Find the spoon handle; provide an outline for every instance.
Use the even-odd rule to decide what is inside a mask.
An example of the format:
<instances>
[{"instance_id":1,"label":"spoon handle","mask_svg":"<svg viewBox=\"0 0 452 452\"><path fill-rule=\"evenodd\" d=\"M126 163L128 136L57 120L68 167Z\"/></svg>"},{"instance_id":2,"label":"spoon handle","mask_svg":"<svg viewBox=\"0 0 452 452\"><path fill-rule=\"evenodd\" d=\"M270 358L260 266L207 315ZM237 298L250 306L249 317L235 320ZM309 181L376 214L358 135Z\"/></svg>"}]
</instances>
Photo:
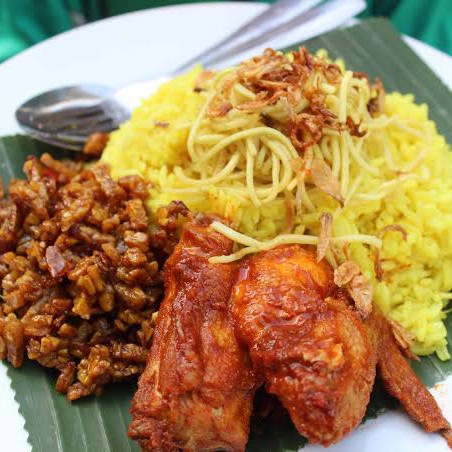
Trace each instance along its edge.
<instances>
[{"instance_id":1,"label":"spoon handle","mask_svg":"<svg viewBox=\"0 0 452 452\"><path fill-rule=\"evenodd\" d=\"M365 7L365 0L330 0L324 1L318 6L320 0L280 0L272 6L219 43L192 59L173 71L162 76L127 84L115 91L115 99L130 112L140 103L141 99L150 95L163 83L173 77L189 70L196 64L201 64L205 67L209 67L215 63L222 62L230 57L237 56L243 52L259 45L262 46L265 42L297 27L305 26L300 40L305 40L313 37L323 32L341 25L345 23L361 12ZM300 11L300 4L305 9L294 17L294 11Z\"/></svg>"},{"instance_id":2,"label":"spoon handle","mask_svg":"<svg viewBox=\"0 0 452 452\"><path fill-rule=\"evenodd\" d=\"M295 28L303 25L321 16L327 16L334 26L340 25L361 12L365 7L365 2L361 0L330 0L325 1L319 0L279 0L262 13L221 41L172 71L172 76L184 73L196 64L202 64L205 68L236 55L237 55Z\"/></svg>"},{"instance_id":3,"label":"spoon handle","mask_svg":"<svg viewBox=\"0 0 452 452\"><path fill-rule=\"evenodd\" d=\"M222 53L241 45L280 24L283 17L288 15L297 13L301 14L313 8L323 0L279 0L235 31L220 41L189 60L179 67L172 71L172 75L177 75L185 72L196 64L208 65L213 56L216 59L220 58Z\"/></svg>"}]
</instances>

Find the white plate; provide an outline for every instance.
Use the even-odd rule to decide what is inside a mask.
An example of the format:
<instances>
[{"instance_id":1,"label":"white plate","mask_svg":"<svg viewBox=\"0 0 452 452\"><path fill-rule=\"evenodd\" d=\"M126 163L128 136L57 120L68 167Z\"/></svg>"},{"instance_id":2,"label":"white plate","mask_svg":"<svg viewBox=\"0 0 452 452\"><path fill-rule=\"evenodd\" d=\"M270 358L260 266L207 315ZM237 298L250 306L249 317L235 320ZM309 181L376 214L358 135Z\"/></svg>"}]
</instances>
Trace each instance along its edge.
<instances>
[{"instance_id":1,"label":"white plate","mask_svg":"<svg viewBox=\"0 0 452 452\"><path fill-rule=\"evenodd\" d=\"M35 94L54 87L84 82L118 85L128 81L161 74L176 66L226 34L265 8L262 4L227 2L221 3L187 5L161 8L123 15L91 24L48 40L28 50L0 65L0 135L15 133L20 131L14 119L14 111L20 103ZM440 450L448 451L445 441L437 434L426 434L403 413L393 412L367 423L344 440L328 450L334 452L378 452L384 447L385 452ZM30 451L22 418L18 413L13 392L10 388L5 366L0 364L0 436L3 450L10 452L21 452ZM452 58L413 39L406 40L451 88L452 86ZM452 420L450 405L452 385L447 381L436 393L448 418ZM299 29L270 44L277 46L287 45L303 38L305 30ZM309 446L303 451L310 452L325 449Z\"/></svg>"}]
</instances>

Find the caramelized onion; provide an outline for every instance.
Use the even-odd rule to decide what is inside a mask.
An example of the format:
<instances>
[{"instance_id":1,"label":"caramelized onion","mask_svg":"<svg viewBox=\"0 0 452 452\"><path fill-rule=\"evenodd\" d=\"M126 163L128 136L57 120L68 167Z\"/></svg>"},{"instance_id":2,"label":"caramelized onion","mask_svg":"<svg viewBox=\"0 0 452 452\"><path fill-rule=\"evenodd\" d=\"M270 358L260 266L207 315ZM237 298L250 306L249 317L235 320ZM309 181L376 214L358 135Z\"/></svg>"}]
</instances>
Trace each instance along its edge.
<instances>
[{"instance_id":1,"label":"caramelized onion","mask_svg":"<svg viewBox=\"0 0 452 452\"><path fill-rule=\"evenodd\" d=\"M378 236L380 237L384 235L387 232L393 231L400 232L402 235L403 240L406 241L407 239L407 233L405 229L400 225L396 224L392 224L385 227L378 231Z\"/></svg>"},{"instance_id":2,"label":"caramelized onion","mask_svg":"<svg viewBox=\"0 0 452 452\"><path fill-rule=\"evenodd\" d=\"M324 161L315 157L312 162L311 169L311 177L315 186L325 193L329 195L338 201L342 206L344 201L342 196L340 192L340 186L339 182L332 172L330 166Z\"/></svg>"},{"instance_id":3,"label":"caramelized onion","mask_svg":"<svg viewBox=\"0 0 452 452\"><path fill-rule=\"evenodd\" d=\"M329 248L332 231L332 227L333 217L331 213L322 213L320 219L320 223L321 227L320 230L319 241L317 245L317 261L320 262L325 256Z\"/></svg>"},{"instance_id":4,"label":"caramelized onion","mask_svg":"<svg viewBox=\"0 0 452 452\"><path fill-rule=\"evenodd\" d=\"M47 247L45 255L48 268L51 275L54 278L60 277L65 271L66 265L66 261L60 251L58 247L54 246Z\"/></svg>"},{"instance_id":5,"label":"caramelized onion","mask_svg":"<svg viewBox=\"0 0 452 452\"><path fill-rule=\"evenodd\" d=\"M347 261L342 264L336 269L334 271L334 283L340 287L345 285L349 283L353 278L361 273L359 266L355 262L351 261Z\"/></svg>"},{"instance_id":6,"label":"caramelized onion","mask_svg":"<svg viewBox=\"0 0 452 452\"><path fill-rule=\"evenodd\" d=\"M367 319L372 310L373 291L373 287L371 283L362 275L356 275L347 286L347 289L355 304L356 309L363 319Z\"/></svg>"},{"instance_id":7,"label":"caramelized onion","mask_svg":"<svg viewBox=\"0 0 452 452\"><path fill-rule=\"evenodd\" d=\"M405 355L411 359L418 361L420 360L418 356L411 352L411 348L414 342L414 338L402 325L397 322L393 320L389 320L392 330L392 332L397 343L402 350L405 354Z\"/></svg>"}]
</instances>

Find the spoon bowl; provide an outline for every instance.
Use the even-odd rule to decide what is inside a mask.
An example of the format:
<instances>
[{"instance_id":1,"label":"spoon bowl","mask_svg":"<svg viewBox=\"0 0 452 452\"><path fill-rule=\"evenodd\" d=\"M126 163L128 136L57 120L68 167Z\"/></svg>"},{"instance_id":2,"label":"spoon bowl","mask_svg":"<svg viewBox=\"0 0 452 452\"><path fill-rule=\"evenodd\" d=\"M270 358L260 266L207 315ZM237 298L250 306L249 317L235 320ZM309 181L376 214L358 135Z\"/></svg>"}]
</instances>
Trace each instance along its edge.
<instances>
[{"instance_id":1,"label":"spoon bowl","mask_svg":"<svg viewBox=\"0 0 452 452\"><path fill-rule=\"evenodd\" d=\"M190 69L195 64L200 63L207 67L255 47L291 30L321 17L328 17L328 25L332 28L343 24L366 8L364 0L325 0L278 0L266 10L219 43L201 53L167 75L144 82L131 83L119 89L98 85L86 84L57 88L40 94L27 101L16 110L16 119L25 132L38 140L71 150L80 151L92 133L99 132L107 133L116 129L129 118L132 110L139 104L140 100L151 94L163 82ZM311 32L307 38L316 34Z\"/></svg>"},{"instance_id":2,"label":"spoon bowl","mask_svg":"<svg viewBox=\"0 0 452 452\"><path fill-rule=\"evenodd\" d=\"M118 128L120 124L127 120L130 116L130 111L114 97L115 91L111 88L99 85L79 85L54 89L40 94L30 99L19 107L16 112L16 119L25 131L35 138L48 143L60 146L64 142L67 149L80 150L89 137L94 131L101 132L109 132Z\"/></svg>"}]
</instances>

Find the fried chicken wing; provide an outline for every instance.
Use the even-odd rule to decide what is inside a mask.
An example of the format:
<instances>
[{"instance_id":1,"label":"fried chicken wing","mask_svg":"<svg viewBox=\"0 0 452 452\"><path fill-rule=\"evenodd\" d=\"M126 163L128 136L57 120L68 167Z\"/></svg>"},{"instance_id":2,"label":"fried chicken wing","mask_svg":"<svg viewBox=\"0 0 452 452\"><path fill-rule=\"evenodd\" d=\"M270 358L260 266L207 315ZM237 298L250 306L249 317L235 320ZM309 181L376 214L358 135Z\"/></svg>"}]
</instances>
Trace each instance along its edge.
<instances>
[{"instance_id":1,"label":"fried chicken wing","mask_svg":"<svg viewBox=\"0 0 452 452\"><path fill-rule=\"evenodd\" d=\"M235 264L209 264L208 257L231 253L233 243L222 235L211 230L207 219L186 223L180 242L167 262L164 270L166 294L159 312L154 339L149 355L146 369L140 379L137 392L132 403L132 422L129 429L130 437L137 439L144 450L168 452L173 450L208 451L214 450L243 451L248 438L250 417L254 392L258 384L253 372L247 351L240 346L236 338L229 312L229 300L237 269Z\"/></svg>"},{"instance_id":2,"label":"fried chicken wing","mask_svg":"<svg viewBox=\"0 0 452 452\"><path fill-rule=\"evenodd\" d=\"M256 368L264 374L268 392L276 394L289 413L298 431L312 443L319 443L326 446L337 441L358 425L365 413L375 378L376 355L369 329L349 302L347 295L334 285L332 268L325 262L317 262L315 253L300 246L291 245L260 253L243 261L232 297L232 313L241 339L249 346L251 358Z\"/></svg>"},{"instance_id":3,"label":"fried chicken wing","mask_svg":"<svg viewBox=\"0 0 452 452\"><path fill-rule=\"evenodd\" d=\"M450 424L443 416L441 411L433 397L417 376L402 353L396 341L389 323L378 310L375 306L369 321L375 345L378 351L378 358L377 369L387 391L400 401L406 411L413 420L417 422L428 432L441 432L452 449L452 433Z\"/></svg>"}]
</instances>

